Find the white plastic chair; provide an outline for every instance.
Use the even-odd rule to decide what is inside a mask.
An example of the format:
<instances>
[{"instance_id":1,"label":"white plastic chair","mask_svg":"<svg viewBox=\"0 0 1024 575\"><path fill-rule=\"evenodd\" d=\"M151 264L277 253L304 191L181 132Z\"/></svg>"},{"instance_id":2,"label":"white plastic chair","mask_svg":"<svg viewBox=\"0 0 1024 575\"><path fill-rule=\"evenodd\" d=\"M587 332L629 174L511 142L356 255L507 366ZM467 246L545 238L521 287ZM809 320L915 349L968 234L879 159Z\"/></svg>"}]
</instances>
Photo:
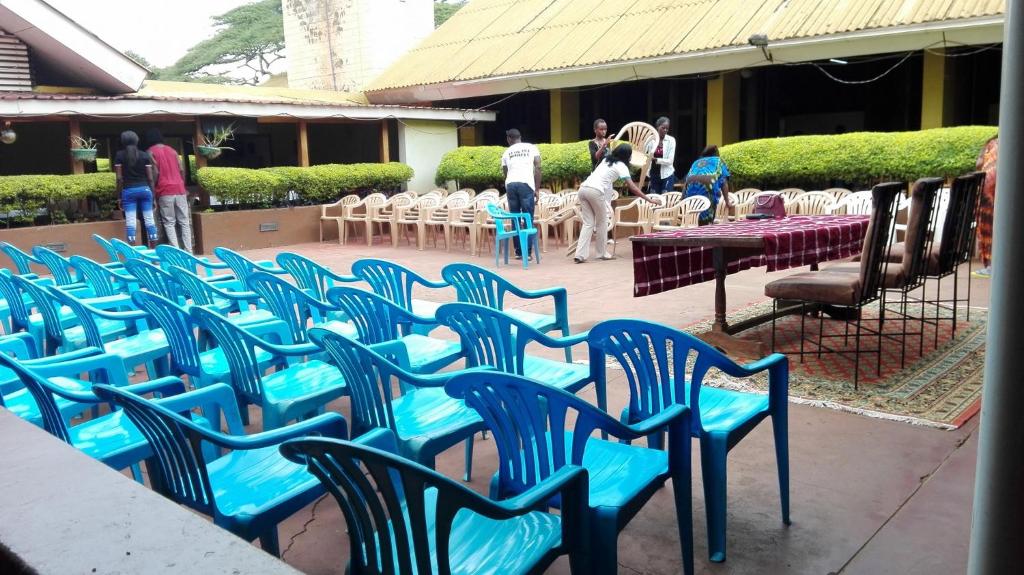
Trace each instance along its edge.
<instances>
[{"instance_id":1,"label":"white plastic chair","mask_svg":"<svg viewBox=\"0 0 1024 575\"><path fill-rule=\"evenodd\" d=\"M337 225L339 237L339 244L345 244L346 240L345 236L346 232L346 212L352 207L360 204L361 200L357 194L348 194L332 204L325 204L321 205L321 214L319 224L319 241L323 243L323 231L324 223L330 221L334 221ZM329 209L337 209L339 215L333 216L328 215Z\"/></svg>"}]
</instances>

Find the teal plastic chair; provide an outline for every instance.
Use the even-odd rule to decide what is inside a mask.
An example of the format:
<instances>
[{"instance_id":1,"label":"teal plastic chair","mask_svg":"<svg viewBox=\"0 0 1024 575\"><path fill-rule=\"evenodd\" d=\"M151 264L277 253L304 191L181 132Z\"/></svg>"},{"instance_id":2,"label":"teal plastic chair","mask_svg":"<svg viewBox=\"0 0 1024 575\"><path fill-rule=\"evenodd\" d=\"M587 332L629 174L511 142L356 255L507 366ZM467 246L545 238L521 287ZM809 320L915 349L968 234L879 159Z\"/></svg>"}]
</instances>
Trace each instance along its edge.
<instances>
[{"instance_id":1,"label":"teal plastic chair","mask_svg":"<svg viewBox=\"0 0 1024 575\"><path fill-rule=\"evenodd\" d=\"M167 337L163 330L150 325L148 312L136 309L130 298L125 298L123 304L118 305L118 309L102 309L73 296L57 287L48 287L58 303L71 310L80 323L78 327L64 330L64 349L76 349L84 346L98 348L121 359L125 370L131 372L138 366L146 366L150 380L167 375L168 356L170 349ZM83 339L81 343L77 338L79 328ZM108 327L122 323L123 327Z\"/></svg>"},{"instance_id":2,"label":"teal plastic chair","mask_svg":"<svg viewBox=\"0 0 1024 575\"><path fill-rule=\"evenodd\" d=\"M41 336L43 355L52 355L62 351L67 352L87 345L87 337L80 318L58 298L51 289L61 289L54 286L42 284L19 277L13 277L13 281L23 293L28 294L32 299L36 313L28 317L30 334ZM134 333L130 325L122 321L100 318L95 323L103 341L111 341ZM128 304L130 300L125 296L110 298L96 298L89 301L115 306ZM36 331L40 323L43 329L41 334ZM70 297L75 296L61 290Z\"/></svg>"},{"instance_id":3,"label":"teal plastic chair","mask_svg":"<svg viewBox=\"0 0 1024 575\"><path fill-rule=\"evenodd\" d=\"M285 270L277 266L271 261L254 261L232 250L222 247L216 247L214 250L214 255L228 266L234 276L241 284L239 289L246 290L250 289L247 283L247 278L254 272L261 271L274 274L286 274Z\"/></svg>"},{"instance_id":4,"label":"teal plastic chair","mask_svg":"<svg viewBox=\"0 0 1024 575\"><path fill-rule=\"evenodd\" d=\"M230 322L220 313L201 307L192 306L189 313L200 327L211 334L227 360L233 386L241 404L253 404L261 406L264 430L281 427L290 421L306 419L319 413L327 403L347 393L346 383L337 368L319 360L311 360L290 364L286 368L264 376L259 351L264 350L282 359L303 358L321 350L313 343L289 344L274 343Z\"/></svg>"},{"instance_id":5,"label":"teal plastic chair","mask_svg":"<svg viewBox=\"0 0 1024 575\"><path fill-rule=\"evenodd\" d=\"M161 266L166 269L172 266L177 266L203 278L207 281L219 282L224 281L235 281L235 277L230 273L218 273L224 270L231 271L227 264L219 262L212 262L207 258L197 256L179 248L166 244L156 246L156 255L160 258Z\"/></svg>"},{"instance_id":6,"label":"teal plastic chair","mask_svg":"<svg viewBox=\"0 0 1024 575\"><path fill-rule=\"evenodd\" d=\"M283 252L278 254L275 262L294 279L297 286L309 293L315 298L322 301L326 301L326 293L336 282L347 283L360 282L360 278L353 276L348 276L339 274L305 256L290 252Z\"/></svg>"},{"instance_id":7,"label":"teal plastic chair","mask_svg":"<svg viewBox=\"0 0 1024 575\"><path fill-rule=\"evenodd\" d=\"M643 421L677 405L688 405L692 411L691 435L700 439L704 492L707 517L710 559L715 562L724 561L726 552L726 466L728 452L765 418L771 417L774 433L783 522L789 526L788 401L788 359L782 354L773 354L748 365L739 365L716 349L690 334L656 323L626 319L601 322L589 332L590 364L595 367L595 378L602 383L606 377L603 367L608 357L615 358L624 370L630 393L630 402L621 415L624 423ZM748 377L763 371L769 373L769 393L765 395L747 393L702 385L703 379L712 368L732 377ZM649 437L650 445L661 447L661 433ZM687 361L693 362L691 374L687 376Z\"/></svg>"},{"instance_id":8,"label":"teal plastic chair","mask_svg":"<svg viewBox=\"0 0 1024 575\"><path fill-rule=\"evenodd\" d=\"M160 260L155 251L144 246L132 245L119 238L109 238L109 242L123 261L134 259L140 259L158 264Z\"/></svg>"},{"instance_id":9,"label":"teal plastic chair","mask_svg":"<svg viewBox=\"0 0 1024 575\"><path fill-rule=\"evenodd\" d=\"M334 497L345 517L351 560L345 572L355 574L387 573L448 575L452 573L541 574L560 556L568 554L572 573L589 573L585 516L587 472L575 466L566 466L520 496L504 501L493 501L428 468L396 455L391 431L380 429L351 442L320 438L290 440L280 447L285 457L306 467ZM564 502L561 516L536 510L554 497Z\"/></svg>"},{"instance_id":10,"label":"teal plastic chair","mask_svg":"<svg viewBox=\"0 0 1024 575\"><path fill-rule=\"evenodd\" d=\"M417 374L433 373L461 359L465 355L459 342L433 337L416 332L416 326L435 326L435 320L417 316L392 301L370 292L350 287L338 286L327 291L327 300L345 312L356 331L358 340L366 345L395 342L403 348L409 360L407 368Z\"/></svg>"},{"instance_id":11,"label":"teal plastic chair","mask_svg":"<svg viewBox=\"0 0 1024 575\"><path fill-rule=\"evenodd\" d=\"M95 385L96 396L121 408L147 440L155 455L150 475L155 489L174 501L211 517L215 524L248 541L258 538L264 551L280 557L277 525L323 495L324 488L304 467L284 459L278 448L286 440L312 435L346 438L345 420L341 415L333 413L277 430L245 435L230 386L219 384L167 399L151 401L106 385ZM183 416L193 405L217 406L227 424L228 433L211 430ZM203 449L204 445L231 451L218 457L215 450Z\"/></svg>"},{"instance_id":12,"label":"teal plastic chair","mask_svg":"<svg viewBox=\"0 0 1024 575\"><path fill-rule=\"evenodd\" d=\"M540 251L538 243L538 230L533 226L532 214L526 213L513 213L502 209L490 202L487 206L487 211L495 223L495 266L499 267L499 257L503 252L505 265L509 264L510 241L518 241L524 254L522 260L524 269L528 268L530 251L534 255L537 264L540 264Z\"/></svg>"},{"instance_id":13,"label":"teal plastic chair","mask_svg":"<svg viewBox=\"0 0 1024 575\"><path fill-rule=\"evenodd\" d=\"M101 372L101 380L118 384L121 389L133 394L156 393L164 395L177 395L184 391L183 383L178 378L163 378L144 383L128 385L119 359L105 354L63 362L49 366L37 365L31 367L0 353L0 366L14 372L34 399L42 418L42 427L49 433L96 459L117 470L131 468L134 478L141 483L142 479L138 464L152 454L145 439L134 426L124 418L123 412L115 411L71 426L66 419L57 398L89 405L103 402L92 391L96 386L86 389L69 389L49 379L53 375L65 376L69 374Z\"/></svg>"},{"instance_id":14,"label":"teal plastic chair","mask_svg":"<svg viewBox=\"0 0 1024 575\"><path fill-rule=\"evenodd\" d=\"M116 238L108 239L98 234L93 234L92 237L109 256L109 263L114 264L123 263L126 259L119 248L115 241L123 243L122 248L126 246L146 256L153 256L155 251L144 246L133 246Z\"/></svg>"},{"instance_id":15,"label":"teal plastic chair","mask_svg":"<svg viewBox=\"0 0 1024 575\"><path fill-rule=\"evenodd\" d=\"M391 301L417 316L433 320L435 312L440 303L413 298L413 289L418 285L430 289L440 289L448 287L447 283L428 280L414 271L399 264L385 260L367 258L358 260L352 264L352 271L354 275L369 284L373 292ZM429 333L434 326L428 325L417 326L418 333Z\"/></svg>"},{"instance_id":16,"label":"teal plastic chair","mask_svg":"<svg viewBox=\"0 0 1024 575\"><path fill-rule=\"evenodd\" d=\"M19 361L23 365L28 367L49 366L59 365L64 362L97 355L101 350L90 348L43 358L36 357L34 343L28 334L21 333L0 336L0 352ZM24 386L16 373L4 368L0 368L0 405L15 415L40 427L43 427L43 418L38 406L28 389ZM69 400L62 397L55 397L55 404L66 422L85 411L89 405ZM89 391L90 383L78 379L78 374L71 374L75 377L51 376L52 380L63 388L75 391Z\"/></svg>"},{"instance_id":17,"label":"teal plastic chair","mask_svg":"<svg viewBox=\"0 0 1024 575\"><path fill-rule=\"evenodd\" d=\"M138 284L140 288L159 295L173 301L184 303L184 291L172 275L159 267L143 260L129 260L124 263L126 273L131 275Z\"/></svg>"},{"instance_id":18,"label":"teal plastic chair","mask_svg":"<svg viewBox=\"0 0 1024 575\"><path fill-rule=\"evenodd\" d=\"M278 321L270 310L253 308L253 304L259 301L259 294L246 290L240 291L227 289L217 283L207 281L200 276L176 266L170 266L167 270L175 281L182 289L193 305L212 309L228 316L230 321L239 325L248 326L273 321Z\"/></svg>"},{"instance_id":19,"label":"teal plastic chair","mask_svg":"<svg viewBox=\"0 0 1024 575\"><path fill-rule=\"evenodd\" d=\"M34 256L49 272L55 284L63 289L72 290L84 297L91 297L95 295L77 274L72 272L76 270L68 259L48 248L36 245L32 251Z\"/></svg>"},{"instance_id":20,"label":"teal plastic chair","mask_svg":"<svg viewBox=\"0 0 1024 575\"><path fill-rule=\"evenodd\" d=\"M75 255L69 259L69 263L77 272L80 279L89 289L94 297L107 297L129 293L133 289L138 287L138 283L133 276L125 271L123 265L118 268L109 267L83 256Z\"/></svg>"},{"instance_id":21,"label":"teal plastic chair","mask_svg":"<svg viewBox=\"0 0 1024 575\"><path fill-rule=\"evenodd\" d=\"M433 470L436 455L465 440L465 481L471 481L473 434L485 429L481 418L461 401L450 398L441 387L451 378L452 372L433 375L417 375L407 370L408 358L404 347L393 342L370 347L330 331L316 328L310 330L310 338L328 353L343 375L352 397L352 436L358 436L376 428L391 429L398 443L398 453ZM393 398L392 383L398 380L401 395ZM393 357L394 361L387 359L385 355Z\"/></svg>"},{"instance_id":22,"label":"teal plastic chair","mask_svg":"<svg viewBox=\"0 0 1024 575\"><path fill-rule=\"evenodd\" d=\"M329 319L331 312L342 312L337 306L317 299L305 291L281 278L265 272L253 272L246 282L273 315L287 326L289 337L288 343L298 344L310 341L307 332L310 327L319 327L351 337L357 337L356 327L350 322Z\"/></svg>"},{"instance_id":23,"label":"teal plastic chair","mask_svg":"<svg viewBox=\"0 0 1024 575\"><path fill-rule=\"evenodd\" d=\"M441 272L443 279L456 289L458 301L480 305L496 309L529 325L538 331L545 333L560 330L563 337L570 335L567 300L567 290L563 287L558 287L535 290L526 290L515 285L495 272L472 264L460 262L446 265ZM505 303L508 294L527 300L538 300L550 297L555 309L555 314L545 314L519 309L506 308ZM567 363L572 361L572 350L568 347L565 351Z\"/></svg>"},{"instance_id":24,"label":"teal plastic chair","mask_svg":"<svg viewBox=\"0 0 1024 575\"><path fill-rule=\"evenodd\" d=\"M493 435L499 458L498 470L491 482L490 496L493 500L524 494L568 465L582 466L589 472L589 546L593 561L591 573L614 573L618 572L617 535L666 481L672 479L683 566L687 574L693 574L692 518L690 459L690 410L684 405L673 405L646 419L630 425L622 423L582 399L563 390L512 374L485 371L457 374L445 385L445 390L478 412ZM595 430L622 440L638 439L660 429L669 429L670 448L667 452L593 437ZM557 507L561 502L553 499L549 504Z\"/></svg>"},{"instance_id":25,"label":"teal plastic chair","mask_svg":"<svg viewBox=\"0 0 1024 575\"><path fill-rule=\"evenodd\" d=\"M17 270L15 275L21 275L33 277L38 277L31 268L32 264L41 265L43 263L32 255L21 250L12 244L4 241L0 241L0 249L12 262Z\"/></svg>"},{"instance_id":26,"label":"teal plastic chair","mask_svg":"<svg viewBox=\"0 0 1024 575\"><path fill-rule=\"evenodd\" d=\"M552 337L538 331L526 323L495 309L470 303L451 303L441 306L437 311L437 319L460 336L462 347L467 358L467 367L490 366L499 371L519 375L575 393L593 381L590 367L526 354L526 346L532 342L554 349L563 349L586 341L586 332L562 338ZM601 382L595 389L599 408L606 409L605 383Z\"/></svg>"}]
</instances>

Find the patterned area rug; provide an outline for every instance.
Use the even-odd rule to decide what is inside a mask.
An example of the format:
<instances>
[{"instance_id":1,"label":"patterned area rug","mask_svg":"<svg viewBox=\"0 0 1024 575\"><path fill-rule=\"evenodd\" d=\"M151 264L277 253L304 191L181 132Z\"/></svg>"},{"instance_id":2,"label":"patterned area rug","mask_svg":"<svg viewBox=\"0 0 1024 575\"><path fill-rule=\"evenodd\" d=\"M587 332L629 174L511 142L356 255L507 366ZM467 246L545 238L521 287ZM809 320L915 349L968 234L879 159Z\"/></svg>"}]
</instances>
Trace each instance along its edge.
<instances>
[{"instance_id":1,"label":"patterned area rug","mask_svg":"<svg viewBox=\"0 0 1024 575\"><path fill-rule=\"evenodd\" d=\"M900 368L901 340L883 339L881 375L876 374L877 353L862 353L859 389L854 389L854 364L852 355L838 354L806 355L802 363L796 354L790 355L790 374L789 391L791 401L879 418L945 429L957 429L980 410L984 359L987 310L972 309L969 323L965 316L966 308L961 308L958 313L956 338L951 337L952 314L943 313L947 320L939 322L937 348L935 343L936 328L926 325L924 331L924 353L919 355L920 335L908 335L905 366ZM758 393L767 393L767 376L763 374L747 379L732 378L713 369L705 378L705 385ZM785 352L799 349L800 316L787 316L776 321L776 349ZM771 312L771 302L763 302L728 314L732 323ZM816 350L819 319L807 316L805 327L805 351ZM742 332L741 337L756 337L770 342L772 327L769 323ZM842 334L846 323L825 318L824 334ZM711 319L688 326L685 331L698 335L711 329ZM828 347L853 350L854 338L850 338L847 346L841 337L825 341ZM877 327L878 308L875 304L864 309L865 325L872 317ZM889 333L902 328L902 323L887 315L885 331ZM878 349L877 337L862 337L862 349ZM920 324L915 322L906 331L920 331ZM613 359L609 359L609 367L621 369Z\"/></svg>"}]
</instances>

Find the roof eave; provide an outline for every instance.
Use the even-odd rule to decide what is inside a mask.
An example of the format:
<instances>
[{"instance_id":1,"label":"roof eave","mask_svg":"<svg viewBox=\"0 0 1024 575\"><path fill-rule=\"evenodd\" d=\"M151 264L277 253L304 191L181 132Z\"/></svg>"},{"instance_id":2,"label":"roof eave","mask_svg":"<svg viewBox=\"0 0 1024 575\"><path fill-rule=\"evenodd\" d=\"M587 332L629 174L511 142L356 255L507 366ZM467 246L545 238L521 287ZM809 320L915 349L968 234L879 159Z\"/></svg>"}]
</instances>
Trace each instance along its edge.
<instances>
[{"instance_id":1,"label":"roof eave","mask_svg":"<svg viewBox=\"0 0 1024 575\"><path fill-rule=\"evenodd\" d=\"M771 65L763 56L759 48L743 45L695 52L634 60L424 85L365 91L366 96L372 104L420 104L427 102L513 93L530 90L545 90L616 83L642 78L668 77L701 74ZM943 21L771 42L768 47L776 62L801 62L919 50L929 47L964 44L971 45L1002 42L1004 15L990 17Z\"/></svg>"}]
</instances>

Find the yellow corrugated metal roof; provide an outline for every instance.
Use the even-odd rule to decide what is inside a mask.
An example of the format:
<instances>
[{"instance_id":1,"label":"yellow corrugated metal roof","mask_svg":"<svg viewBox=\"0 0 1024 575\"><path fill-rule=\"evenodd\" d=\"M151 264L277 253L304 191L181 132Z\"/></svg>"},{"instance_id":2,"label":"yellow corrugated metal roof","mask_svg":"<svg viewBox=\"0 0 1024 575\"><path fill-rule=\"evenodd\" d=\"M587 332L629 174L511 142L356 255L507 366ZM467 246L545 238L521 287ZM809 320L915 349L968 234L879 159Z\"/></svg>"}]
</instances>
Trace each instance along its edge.
<instances>
[{"instance_id":1,"label":"yellow corrugated metal roof","mask_svg":"<svg viewBox=\"0 0 1024 575\"><path fill-rule=\"evenodd\" d=\"M882 28L1004 15L1006 0L473 0L371 83L367 92L628 61L691 53L732 46L745 46L751 34L765 33L773 42Z\"/></svg>"},{"instance_id":2,"label":"yellow corrugated metal roof","mask_svg":"<svg viewBox=\"0 0 1024 575\"><path fill-rule=\"evenodd\" d=\"M363 94L321 90L299 89L277 86L255 86L147 80L139 90L131 96L135 98L163 98L209 100L220 99L226 101L260 102L343 105L367 106L368 102Z\"/></svg>"}]
</instances>

